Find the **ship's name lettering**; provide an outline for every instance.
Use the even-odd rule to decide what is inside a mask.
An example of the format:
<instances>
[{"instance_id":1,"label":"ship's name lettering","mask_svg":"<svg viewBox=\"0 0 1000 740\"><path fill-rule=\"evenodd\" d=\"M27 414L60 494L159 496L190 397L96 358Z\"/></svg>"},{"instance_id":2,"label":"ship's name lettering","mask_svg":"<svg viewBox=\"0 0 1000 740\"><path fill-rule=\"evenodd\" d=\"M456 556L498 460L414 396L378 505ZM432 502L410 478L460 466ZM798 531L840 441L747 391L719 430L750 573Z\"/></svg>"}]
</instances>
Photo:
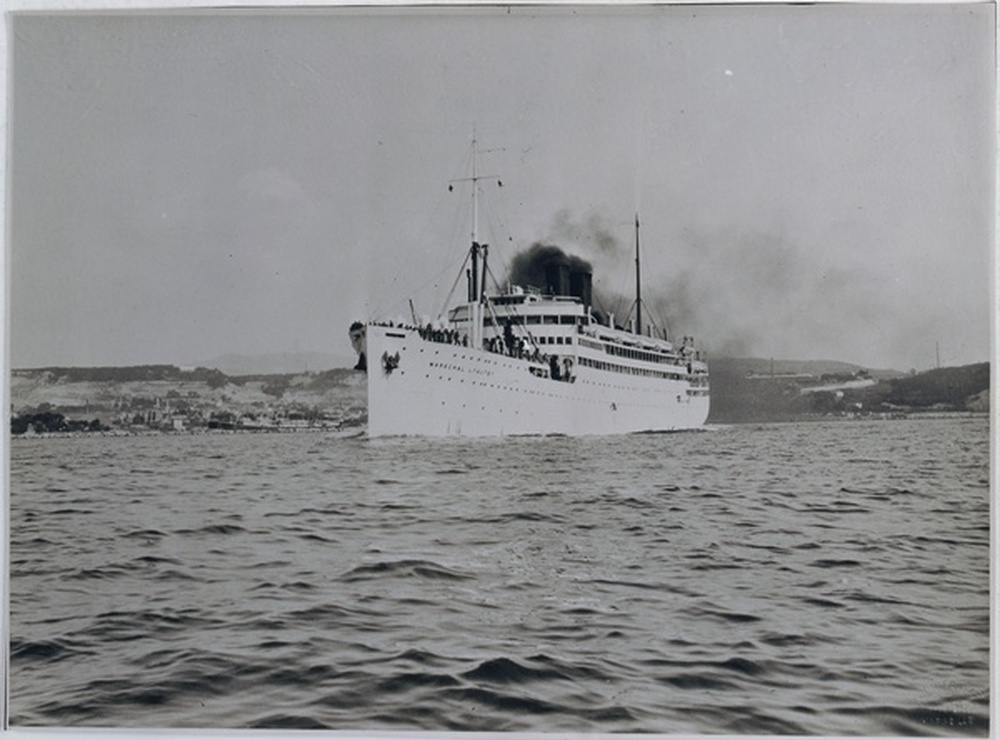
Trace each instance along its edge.
<instances>
[{"instance_id":1,"label":"ship's name lettering","mask_svg":"<svg viewBox=\"0 0 1000 740\"><path fill-rule=\"evenodd\" d=\"M455 365L447 363L433 362L434 361L428 363L429 367L439 368L440 369L488 376L493 374L492 370L481 368L472 368L459 365Z\"/></svg>"}]
</instances>

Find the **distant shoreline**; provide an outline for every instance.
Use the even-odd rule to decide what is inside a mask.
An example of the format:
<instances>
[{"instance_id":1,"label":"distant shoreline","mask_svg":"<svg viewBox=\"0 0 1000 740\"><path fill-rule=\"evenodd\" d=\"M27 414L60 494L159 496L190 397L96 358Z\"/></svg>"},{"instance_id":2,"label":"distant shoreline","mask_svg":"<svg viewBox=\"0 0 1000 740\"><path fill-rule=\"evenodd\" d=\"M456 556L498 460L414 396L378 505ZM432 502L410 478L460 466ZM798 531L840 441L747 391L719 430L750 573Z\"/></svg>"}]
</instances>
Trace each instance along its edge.
<instances>
[{"instance_id":1,"label":"distant shoreline","mask_svg":"<svg viewBox=\"0 0 1000 740\"><path fill-rule=\"evenodd\" d=\"M214 429L200 429L177 431L157 430L127 431L117 430L94 432L75 431L71 432L47 432L15 435L11 435L11 440L93 438L168 437L197 436L201 435L218 436L256 434L308 434L327 433L331 434L362 433L360 429L345 429L333 427L316 427L312 428L264 429L234 429L230 430Z\"/></svg>"},{"instance_id":2,"label":"distant shoreline","mask_svg":"<svg viewBox=\"0 0 1000 740\"><path fill-rule=\"evenodd\" d=\"M212 429L203 428L183 430L147 430L127 431L123 430L55 432L29 433L9 436L12 441L47 439L108 438L194 436L200 435L221 436L259 434L319 434L324 433L343 437L364 436L365 430L363 425L344 427L329 426L270 428ZM706 423L705 427L693 431L700 431L713 427L759 425L775 425L830 422L845 423L871 421L918 421L979 418L989 418L992 412L959 410L955 411L926 411L888 415L878 415L872 414L854 417L836 416L803 416L795 418L746 421L723 421Z\"/></svg>"},{"instance_id":3,"label":"distant shoreline","mask_svg":"<svg viewBox=\"0 0 1000 740\"><path fill-rule=\"evenodd\" d=\"M229 377L217 370L198 368L190 372L174 366L142 366L125 368L57 368L15 371L10 378L11 436L31 434L60 437L99 434L106 436L143 436L157 434L316 431L340 432L365 428L368 386L363 372L344 368L297 375ZM708 424L756 424L837 419L956 418L962 414L990 414L990 363L937 369L913 375L882 377L880 371L870 371L839 363L734 359L717 359L713 364Z\"/></svg>"}]
</instances>

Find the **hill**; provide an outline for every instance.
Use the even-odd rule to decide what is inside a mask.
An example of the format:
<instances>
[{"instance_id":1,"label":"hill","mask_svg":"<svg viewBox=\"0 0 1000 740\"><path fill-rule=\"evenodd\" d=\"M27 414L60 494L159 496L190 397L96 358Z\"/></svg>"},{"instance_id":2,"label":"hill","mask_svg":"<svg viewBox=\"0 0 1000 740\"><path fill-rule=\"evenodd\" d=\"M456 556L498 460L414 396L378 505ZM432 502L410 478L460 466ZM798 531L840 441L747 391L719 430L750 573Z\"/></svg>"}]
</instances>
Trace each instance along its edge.
<instances>
[{"instance_id":1,"label":"hill","mask_svg":"<svg viewBox=\"0 0 1000 740\"><path fill-rule=\"evenodd\" d=\"M966 366L935 369L926 372L894 379L879 400L886 403L916 407L924 407L943 405L952 408L960 408L968 398L990 388L990 367L988 362Z\"/></svg>"},{"instance_id":2,"label":"hill","mask_svg":"<svg viewBox=\"0 0 1000 740\"><path fill-rule=\"evenodd\" d=\"M712 399L709 423L733 423L763 421L779 421L830 415L857 415L930 411L987 411L989 407L990 363L938 369L909 375L889 370L869 370L848 363L830 362L775 361L743 358L720 358L711 362Z\"/></svg>"},{"instance_id":3,"label":"hill","mask_svg":"<svg viewBox=\"0 0 1000 740\"><path fill-rule=\"evenodd\" d=\"M356 358L344 355L316 352L286 352L265 354L244 354L228 353L196 364L217 369L226 374L235 376L248 375L302 373L336 367L350 367L356 362Z\"/></svg>"},{"instance_id":4,"label":"hill","mask_svg":"<svg viewBox=\"0 0 1000 740\"><path fill-rule=\"evenodd\" d=\"M74 429L72 422L87 421L87 429L136 431L151 430L184 430L200 428L289 428L299 426L338 428L364 423L366 385L362 373L343 368L311 373L229 376L215 368L181 369L175 366L158 366L83 368L46 368L14 371L11 376L12 430L65 431Z\"/></svg>"}]
</instances>

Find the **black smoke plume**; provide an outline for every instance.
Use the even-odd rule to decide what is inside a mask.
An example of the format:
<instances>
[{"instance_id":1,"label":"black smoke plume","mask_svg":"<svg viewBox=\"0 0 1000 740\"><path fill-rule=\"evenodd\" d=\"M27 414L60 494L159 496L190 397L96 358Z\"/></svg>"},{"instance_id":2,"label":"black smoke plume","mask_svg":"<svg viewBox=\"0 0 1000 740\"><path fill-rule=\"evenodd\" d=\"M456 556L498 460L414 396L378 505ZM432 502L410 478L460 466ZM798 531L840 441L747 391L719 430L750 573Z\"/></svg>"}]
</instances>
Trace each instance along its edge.
<instances>
[{"instance_id":1,"label":"black smoke plume","mask_svg":"<svg viewBox=\"0 0 1000 740\"><path fill-rule=\"evenodd\" d=\"M945 335L944 318L928 320L898 301L897 276L870 269L865 262L846 262L830 252L813 247L807 237L782 224L759 228L698 224L656 234L647 227L642 235L642 290L643 328L660 337L665 329L672 341L694 334L698 346L712 357L775 357L787 359L835 359L865 363L862 358L876 356L903 358L919 355L921 342L924 354L933 357L935 337ZM573 269L594 267L592 305L595 318L604 323L611 313L619 326L635 316L633 232L629 219L614 221L595 214L579 217L563 210L555 216L543 240L515 256L507 276L511 283L547 290L546 266L551 260ZM570 255L564 249L587 255L587 259Z\"/></svg>"},{"instance_id":2,"label":"black smoke plume","mask_svg":"<svg viewBox=\"0 0 1000 740\"><path fill-rule=\"evenodd\" d=\"M566 266L571 271L581 271L592 272L592 267L589 262L577 256L565 253L561 248L555 245L536 242L527 249L514 256L508 273L507 282L513 285L528 286L534 287L544 292L552 292L555 286L548 285L547 270L552 265Z\"/></svg>"}]
</instances>

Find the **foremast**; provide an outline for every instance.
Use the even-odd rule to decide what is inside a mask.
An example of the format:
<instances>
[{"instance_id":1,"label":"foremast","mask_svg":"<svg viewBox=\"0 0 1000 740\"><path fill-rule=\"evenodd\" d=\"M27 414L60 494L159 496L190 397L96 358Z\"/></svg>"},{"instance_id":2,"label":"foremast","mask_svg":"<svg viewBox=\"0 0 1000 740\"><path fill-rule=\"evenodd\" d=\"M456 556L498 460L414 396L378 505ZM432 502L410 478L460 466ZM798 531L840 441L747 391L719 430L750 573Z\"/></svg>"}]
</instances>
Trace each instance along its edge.
<instances>
[{"instance_id":1,"label":"foremast","mask_svg":"<svg viewBox=\"0 0 1000 740\"><path fill-rule=\"evenodd\" d=\"M449 190L453 189L454 183L467 182L471 184L472 207L471 244L469 254L470 267L467 271L467 302L469 306L470 327L469 332L469 344L480 349L483 345L483 325L486 297L487 262L489 248L487 244L480 243L478 231L478 185L480 180L497 177L496 175L481 175L478 171L478 151L476 134L474 128L472 140L472 177L453 179L449 185ZM502 187L502 182L498 179L498 185Z\"/></svg>"}]
</instances>

